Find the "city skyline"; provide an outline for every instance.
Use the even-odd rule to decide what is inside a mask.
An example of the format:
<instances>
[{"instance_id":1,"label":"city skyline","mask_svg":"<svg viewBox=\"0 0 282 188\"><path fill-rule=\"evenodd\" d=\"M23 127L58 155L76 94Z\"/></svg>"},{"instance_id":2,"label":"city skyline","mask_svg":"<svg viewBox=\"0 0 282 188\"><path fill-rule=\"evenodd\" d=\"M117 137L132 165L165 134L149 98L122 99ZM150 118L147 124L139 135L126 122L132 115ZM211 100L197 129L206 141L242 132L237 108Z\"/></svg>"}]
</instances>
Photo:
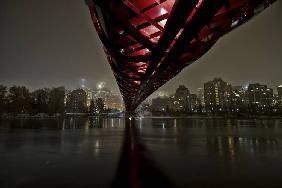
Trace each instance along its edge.
<instances>
[{"instance_id":1,"label":"city skyline","mask_svg":"<svg viewBox=\"0 0 282 188\"><path fill-rule=\"evenodd\" d=\"M32 89L63 85L67 88L74 89L80 85L80 79L84 78L91 83L105 81L110 89L117 93L118 89L96 33L93 28L87 9L83 1L36 1L30 0L25 2L7 1L1 1L0 18L3 28L0 32L1 43L0 48L0 76L1 84L8 85L25 85ZM281 39L282 26L279 21L281 17L281 2L278 1L271 7L248 23L237 29L221 39L207 54L157 91L164 90L170 92L175 90L178 85L183 84L188 86L190 90L194 92L206 82L214 77L220 77L234 85L244 85L248 83L260 83L268 85L276 90L276 87L282 83L282 79L280 71L282 67L281 61L282 37ZM51 16L47 8L40 10L42 6L49 7L53 12Z\"/></svg>"},{"instance_id":2,"label":"city skyline","mask_svg":"<svg viewBox=\"0 0 282 188\"><path fill-rule=\"evenodd\" d=\"M196 94L190 91L185 85L179 85L177 89L172 93L163 93L159 95L151 100L147 100L140 105L138 112L146 109L152 112L163 112L180 113L180 115L183 113L213 112L248 113L268 113L268 114L281 112L282 85L277 87L278 93L274 93L272 88L259 83L250 83L248 87L242 86L233 86L220 78L216 78L206 82L203 88L199 88ZM10 88L0 85L2 100L2 112L28 112L29 114L44 113L42 112L54 113L57 108L62 112L69 113L88 113L93 114L109 112L113 110L123 110L124 108L121 95L110 90L105 87L104 82L98 84L96 89L91 89L83 85L83 88L72 90L67 90L63 87L55 88L43 88L31 91L24 86L14 86ZM87 81L85 79L82 84ZM22 110L20 105L23 105Z\"/></svg>"},{"instance_id":3,"label":"city skyline","mask_svg":"<svg viewBox=\"0 0 282 188\"><path fill-rule=\"evenodd\" d=\"M246 83L248 84L243 85L237 84L239 85L232 85L231 83L220 77L214 77L213 79L205 81L204 84L197 88L195 91L190 89L190 87L185 84L186 83L182 84L175 85L176 89L171 91L162 90L158 90L153 94L148 97L150 100L157 97L168 97L174 95L174 94L180 86L182 86L187 87L187 88L192 95L200 92L198 91L201 90L205 91L204 90L206 84L215 80L221 80L225 82L229 86L237 90L237 89L247 91L250 86L255 85L264 85L273 90L273 95L278 95L280 91L281 93L282 84L278 85L274 87L268 87L268 85L264 83L256 82ZM122 97L121 93L118 91L111 90L107 87L107 83L102 81L96 83L96 87L91 84L91 86L84 83L89 82L85 79L81 79L80 84L81 85L76 88L72 88L74 89L67 88L64 86L58 86L58 87L62 87L65 89L66 93L69 93L75 90L79 90L81 89L85 91L86 92L104 92L111 93L115 95L120 95L118 96ZM0 85L1 86L7 87L8 92L10 87L25 87L31 92L44 89L52 89L56 88L57 86L46 87L36 88L31 89L24 85L17 85L9 86L1 84Z\"/></svg>"}]
</instances>

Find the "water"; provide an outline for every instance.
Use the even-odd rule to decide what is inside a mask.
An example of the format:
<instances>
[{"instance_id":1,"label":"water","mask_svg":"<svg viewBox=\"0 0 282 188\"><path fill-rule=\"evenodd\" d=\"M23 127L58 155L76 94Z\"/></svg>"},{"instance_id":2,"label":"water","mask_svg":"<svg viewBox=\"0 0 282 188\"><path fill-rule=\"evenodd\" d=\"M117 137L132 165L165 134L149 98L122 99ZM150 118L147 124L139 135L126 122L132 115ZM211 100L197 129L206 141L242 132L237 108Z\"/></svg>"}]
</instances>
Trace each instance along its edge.
<instances>
[{"instance_id":1,"label":"water","mask_svg":"<svg viewBox=\"0 0 282 188\"><path fill-rule=\"evenodd\" d=\"M196 119L144 118L135 120L135 125L139 132L141 140L147 148L145 155L152 158L161 171L165 174L175 187L191 187L195 188L212 187L282 187L282 120L254 120ZM125 119L79 118L71 118L63 120L0 120L0 188L26 187L110 187L117 174L117 169L120 159L124 136Z\"/></svg>"}]
</instances>

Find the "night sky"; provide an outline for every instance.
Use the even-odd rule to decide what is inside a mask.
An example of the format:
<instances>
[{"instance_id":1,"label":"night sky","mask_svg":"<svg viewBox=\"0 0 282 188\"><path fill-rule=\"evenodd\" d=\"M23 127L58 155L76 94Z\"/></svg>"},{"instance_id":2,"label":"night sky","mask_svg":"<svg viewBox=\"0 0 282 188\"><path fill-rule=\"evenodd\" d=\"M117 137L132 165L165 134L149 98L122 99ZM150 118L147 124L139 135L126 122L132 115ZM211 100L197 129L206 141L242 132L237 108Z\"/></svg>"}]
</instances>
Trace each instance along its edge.
<instances>
[{"instance_id":1,"label":"night sky","mask_svg":"<svg viewBox=\"0 0 282 188\"><path fill-rule=\"evenodd\" d=\"M9 85L25 85L32 89L64 85L70 90L79 87L80 79L84 78L88 81L87 85L94 88L97 82L106 81L107 87L118 92L118 89L103 51L101 43L95 31L87 8L83 0L0 0L0 84ZM215 77L220 77L233 85L244 85L251 82L259 82L273 87L282 84L282 2L278 1L271 7L244 25L220 39L216 45L203 57L192 65L183 70L179 75L160 89L172 92L180 84L184 84L194 93L198 87L203 87L204 83Z\"/></svg>"}]
</instances>

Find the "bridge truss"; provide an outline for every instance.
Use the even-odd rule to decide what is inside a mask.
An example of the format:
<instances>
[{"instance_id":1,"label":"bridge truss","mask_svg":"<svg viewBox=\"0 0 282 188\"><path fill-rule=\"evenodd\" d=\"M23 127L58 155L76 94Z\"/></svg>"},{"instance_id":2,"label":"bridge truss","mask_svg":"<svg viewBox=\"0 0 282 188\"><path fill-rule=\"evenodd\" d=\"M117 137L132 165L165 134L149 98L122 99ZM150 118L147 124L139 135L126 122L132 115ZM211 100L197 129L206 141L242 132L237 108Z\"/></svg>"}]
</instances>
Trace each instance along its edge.
<instances>
[{"instance_id":1,"label":"bridge truss","mask_svg":"<svg viewBox=\"0 0 282 188\"><path fill-rule=\"evenodd\" d=\"M104 49L122 95L125 105L127 111L132 111L144 100L156 90L178 74L185 67L196 61L212 47L220 37L247 21L262 10L266 8L276 0L86 0L94 25L99 36L104 45Z\"/></svg>"}]
</instances>

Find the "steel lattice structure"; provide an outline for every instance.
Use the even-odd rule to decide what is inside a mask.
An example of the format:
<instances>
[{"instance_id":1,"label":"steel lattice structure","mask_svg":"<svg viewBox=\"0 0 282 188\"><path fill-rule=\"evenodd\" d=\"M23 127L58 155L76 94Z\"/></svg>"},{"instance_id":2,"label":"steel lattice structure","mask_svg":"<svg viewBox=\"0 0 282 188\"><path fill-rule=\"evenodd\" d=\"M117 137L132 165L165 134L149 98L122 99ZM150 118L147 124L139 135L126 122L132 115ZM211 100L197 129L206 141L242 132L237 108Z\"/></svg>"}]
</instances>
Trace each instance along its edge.
<instances>
[{"instance_id":1,"label":"steel lattice structure","mask_svg":"<svg viewBox=\"0 0 282 188\"><path fill-rule=\"evenodd\" d=\"M169 80L175 76L185 67L189 65L198 59L210 49L216 42L223 35L247 21L255 15L266 8L276 0L86 0L95 27L102 42L113 72L123 97L127 111L132 111L147 97Z\"/></svg>"}]
</instances>

